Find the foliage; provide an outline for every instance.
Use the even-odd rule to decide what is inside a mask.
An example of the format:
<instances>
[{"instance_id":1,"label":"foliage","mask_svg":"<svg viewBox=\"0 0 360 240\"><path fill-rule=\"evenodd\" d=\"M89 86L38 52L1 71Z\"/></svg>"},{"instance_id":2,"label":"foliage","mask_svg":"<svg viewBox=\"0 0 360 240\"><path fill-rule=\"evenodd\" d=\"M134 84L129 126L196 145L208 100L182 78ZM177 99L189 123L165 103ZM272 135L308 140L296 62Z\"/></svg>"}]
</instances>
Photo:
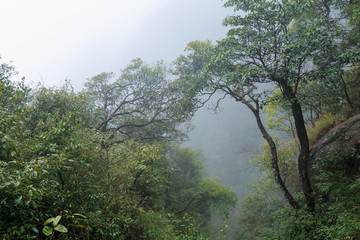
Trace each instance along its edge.
<instances>
[{"instance_id":1,"label":"foliage","mask_svg":"<svg viewBox=\"0 0 360 240\"><path fill-rule=\"evenodd\" d=\"M50 88L41 87L32 93L32 98L29 104L31 106L32 110L31 122L37 123L41 120L45 120L49 115L57 114L61 116L71 113L73 114L75 118L81 119L84 126L90 128L94 127L95 123L95 119L93 116L93 109L88 98L82 94L75 93L70 82L67 80L63 86Z\"/></svg>"},{"instance_id":2,"label":"foliage","mask_svg":"<svg viewBox=\"0 0 360 240\"><path fill-rule=\"evenodd\" d=\"M289 139L280 143L279 144L280 140L276 140L279 147L278 150L278 161L281 174L282 175L287 186L291 189L295 188L299 186L298 176L296 170L297 166L296 165L296 157L298 153L298 145L293 139ZM251 163L255 165L259 171L263 173L269 179L273 178L271 163L271 152L268 146L266 144L260 151L260 153L255 157L251 159Z\"/></svg>"},{"instance_id":3,"label":"foliage","mask_svg":"<svg viewBox=\"0 0 360 240\"><path fill-rule=\"evenodd\" d=\"M359 189L359 162L360 157L358 149L349 149L345 150L341 149L333 149L331 153L317 158L314 167L318 172L316 179L316 186L318 187L321 194L324 207L327 208L327 214L330 216L331 220L330 224L324 226L322 231L329 238L333 237L342 238L345 236L359 236L360 230L358 227L360 222L359 214L359 204L360 200Z\"/></svg>"},{"instance_id":4,"label":"foliage","mask_svg":"<svg viewBox=\"0 0 360 240\"><path fill-rule=\"evenodd\" d=\"M179 124L183 123L188 120L192 113L188 111L183 111L179 103L181 96L177 90L177 86L167 79L169 72L166 66L163 62L159 62L153 66L147 64L140 59L134 59L122 72L121 77L114 79L114 73L102 73L89 79L85 84L86 88L84 93L91 98L91 102L95 107L94 111L97 129L109 133L110 138L114 138L113 142L122 142L127 139L133 139L151 141L162 141L168 139L184 138L183 132L178 129Z\"/></svg>"},{"instance_id":5,"label":"foliage","mask_svg":"<svg viewBox=\"0 0 360 240\"><path fill-rule=\"evenodd\" d=\"M209 225L212 216L221 216L226 229L225 219L236 202L236 195L213 179L207 179L204 170L204 157L201 152L177 146L168 141L186 137L186 122L217 93L223 93L214 106L217 111L220 101L227 95L247 106L254 115L262 135L268 144L253 161L265 176L252 185L240 208L242 223L238 238L247 239L356 239L360 234L360 212L359 147L348 150L336 149L330 154L319 157L312 168L316 176L314 183L310 183L307 166L310 148L307 126L313 125L309 135L312 143L341 115L348 116L359 110L360 105L359 84L359 1L336 0L332 1L226 0L225 6L234 8L236 14L226 18L223 24L229 27L228 35L213 46L210 41L194 41L188 44L185 54L178 57L172 71L162 62L150 65L136 58L123 70L117 79L113 73L102 73L89 79L81 93L75 93L69 82L60 87L32 90L21 81L13 83L10 78L16 74L15 68L7 63L0 63L0 235L2 239L189 239L224 238L224 229L215 229L215 235ZM272 137L262 122L261 110L267 115L268 128L292 133L293 140ZM172 73L179 77L174 81L168 76Z\"/></svg>"},{"instance_id":6,"label":"foliage","mask_svg":"<svg viewBox=\"0 0 360 240\"><path fill-rule=\"evenodd\" d=\"M7 109L12 110L20 109L24 107L29 97L30 88L25 85L23 80L19 82L12 82L11 77L15 76L17 73L15 69L12 65L7 63L1 62L0 64L0 106ZM1 56L0 60L1 61Z\"/></svg>"},{"instance_id":7,"label":"foliage","mask_svg":"<svg viewBox=\"0 0 360 240\"><path fill-rule=\"evenodd\" d=\"M44 222L44 226L42 230L42 232L45 234L43 235L50 236L51 234L51 238L54 236L55 232L66 233L68 232L68 230L64 225L59 223L59 222L63 223L65 221L61 220L65 218L69 219L70 223L67 225L69 226L81 228L85 228L85 225L87 220L86 216L85 216L81 214L76 214L76 213L71 215L66 211L64 217L63 215L59 215L55 217L52 217L48 219Z\"/></svg>"},{"instance_id":8,"label":"foliage","mask_svg":"<svg viewBox=\"0 0 360 240\"><path fill-rule=\"evenodd\" d=\"M269 97L268 102L264 107L262 111L266 116L266 125L267 125L269 129L278 131L278 132L291 134L294 139L296 136L294 123L292 118L290 110L288 106L284 106L283 102L281 100L281 90L276 88L272 96Z\"/></svg>"},{"instance_id":9,"label":"foliage","mask_svg":"<svg viewBox=\"0 0 360 240\"><path fill-rule=\"evenodd\" d=\"M204 157L201 152L192 150L188 148L181 148L176 146L171 148L166 156L169 160L171 171L169 177L168 188L166 192L165 207L175 214L175 216L187 216L196 221L201 223L201 230L206 230L209 226L208 224L211 219L211 214L217 214L219 218L222 218L222 223L227 217L230 209L236 205L236 195L225 187L217 183L212 179L204 179ZM213 231L204 231L208 233Z\"/></svg>"},{"instance_id":10,"label":"foliage","mask_svg":"<svg viewBox=\"0 0 360 240\"><path fill-rule=\"evenodd\" d=\"M275 234L278 230L276 225L278 220L276 213L288 207L287 206L285 200L281 193L280 189L277 185L273 176L273 171L271 165L271 152L268 146L265 145L257 156L251 160L251 163L255 165L261 173L261 175L254 183L249 186L249 190L246 197L242 201L239 209L240 213L241 226L237 233L238 239L266 239L270 236ZM293 195L297 196L300 191L300 184L298 180L298 176L296 170L296 156L298 152L298 146L294 140L290 139L280 142L277 138L276 140L278 147L278 157L280 172L288 189L292 192Z\"/></svg>"},{"instance_id":11,"label":"foliage","mask_svg":"<svg viewBox=\"0 0 360 240\"><path fill-rule=\"evenodd\" d=\"M339 121L338 117L335 116L331 114L324 114L317 120L315 124L308 132L309 136L309 140L311 143L315 143L318 138L320 137L330 129L337 120Z\"/></svg>"},{"instance_id":12,"label":"foliage","mask_svg":"<svg viewBox=\"0 0 360 240\"><path fill-rule=\"evenodd\" d=\"M253 112L261 132L268 144L272 152L272 164L275 177L290 205L296 208L300 207L299 203L294 199L284 185L278 170L276 145L262 123L259 112L266 104L276 103L280 105L282 110L291 112L292 118L289 123L293 121L299 145L298 166L299 179L308 209L313 212L315 205L314 193L310 181L307 165L310 148L306 127L306 116L310 114L310 121L319 116L322 109L320 104L314 103L316 95L323 95L326 103L340 101L353 106L348 93L348 84L343 78L346 69L356 66L360 56L358 49L344 48L340 40L346 30L332 18L330 2L326 1L319 2L315 1L265 1L230 0L225 3L225 7L233 7L235 12L242 11L242 13L229 16L224 20L224 25L231 27L226 37L213 46L208 42L202 42L196 41L189 44L186 55L180 56L176 62L176 68L180 81L193 83L185 95L192 96L194 104L207 102L207 97L204 101L204 96L212 96L215 92L220 91L227 95L244 104ZM309 83L320 87L310 90ZM281 93L276 93L275 88Z\"/></svg>"},{"instance_id":13,"label":"foliage","mask_svg":"<svg viewBox=\"0 0 360 240\"><path fill-rule=\"evenodd\" d=\"M117 149L102 149L97 142L104 138L100 135L84 132L71 116L64 116L60 118L53 116L39 123L35 133L26 130L26 124L23 116L12 116L2 111L2 140L1 183L1 232L5 238L10 236L18 238L41 238L41 234L50 235L54 238L69 236L80 238L90 235L98 238L127 239L152 239L163 234L175 234L174 229L165 213L161 214L157 213L162 207L161 200L166 189L168 170L162 167L162 159L159 146L142 146L135 143L128 143ZM76 214L60 214L67 212L80 212L89 218L80 218ZM62 216L65 222L60 224L54 222L58 217L50 217L55 216ZM75 224L82 220L84 225ZM77 219L69 218L76 215ZM86 141L87 137L92 141Z\"/></svg>"},{"instance_id":14,"label":"foliage","mask_svg":"<svg viewBox=\"0 0 360 240\"><path fill-rule=\"evenodd\" d=\"M285 201L281 196L280 192L276 186L275 182L267 177L268 178L264 178L258 179L255 183L250 186L251 190L247 192L247 196L242 202L240 208L240 216L242 224L237 234L237 239L262 239L263 235L263 232L270 231L274 231L274 222L276 221L276 217L275 213L281 209L285 206Z\"/></svg>"},{"instance_id":15,"label":"foliage","mask_svg":"<svg viewBox=\"0 0 360 240\"><path fill-rule=\"evenodd\" d=\"M62 186L60 180L61 172L72 160L65 152L66 147L65 142L74 147L78 144L76 138L67 139L69 132L73 132L75 127L73 120L69 117L57 122L56 117L52 118L52 124L39 123L38 130L35 134L27 129L28 126L26 116L30 113L26 108L23 111L17 114L1 111L2 127L1 133L2 145L1 153L2 157L1 166L1 199L2 210L1 233L7 232L11 236L18 238L35 238L40 231L42 219L46 218L59 207L59 190Z\"/></svg>"},{"instance_id":16,"label":"foliage","mask_svg":"<svg viewBox=\"0 0 360 240\"><path fill-rule=\"evenodd\" d=\"M198 186L205 173L204 166L204 157L202 153L198 151L194 151L189 148L181 148L178 146L173 146L169 148L165 156L169 164L170 173L169 176L168 189L166 195L165 202L165 206L170 212L174 212L179 211L181 207L189 201L199 190ZM196 212L196 207L192 207L190 212Z\"/></svg>"},{"instance_id":17,"label":"foliage","mask_svg":"<svg viewBox=\"0 0 360 240\"><path fill-rule=\"evenodd\" d=\"M88 238L97 239L205 239L200 223L206 224L208 220L204 217L213 211L211 206L215 205L223 211L234 204L233 193L215 183L205 189L211 193L212 198L205 201L197 201L192 208L191 215L173 213L183 207L184 201L189 201L191 194L202 190L203 172L203 160L198 152L169 145L165 150L163 142L146 143L134 140L127 140L119 144L113 144L107 133L94 130L92 121L94 112L90 106L88 97L71 91L70 85L52 89L42 88L32 93L27 87L18 87L9 80L3 87L0 98L20 99L18 103L2 101L0 108L0 232L2 239L84 239ZM27 95L30 98L19 98Z\"/></svg>"},{"instance_id":18,"label":"foliage","mask_svg":"<svg viewBox=\"0 0 360 240\"><path fill-rule=\"evenodd\" d=\"M241 204L241 213L242 227L238 234L239 239L332 239L356 239L359 235L359 196L358 192L359 182L359 150L356 148L346 150L342 149L333 149L327 154L321 154L317 157L312 171L315 178L315 183L317 195L317 207L314 212L310 213L303 210L296 210L286 207L283 200L280 196L277 187L269 175L255 182L250 192ZM264 170L269 169L269 164L267 160L266 148L263 154L258 156L255 160L260 169ZM317 123L313 129L309 129L310 134L322 134ZM325 124L320 123L318 124L328 126L327 122L331 122L334 118L330 116L324 116L324 120Z\"/></svg>"},{"instance_id":19,"label":"foliage","mask_svg":"<svg viewBox=\"0 0 360 240\"><path fill-rule=\"evenodd\" d=\"M212 207L226 216L230 213L228 212L230 207L234 207L236 203L236 195L222 185L217 183L213 180L209 179L204 179L206 180L202 180L199 184L200 189L208 195L207 197L211 199L212 201Z\"/></svg>"}]
</instances>

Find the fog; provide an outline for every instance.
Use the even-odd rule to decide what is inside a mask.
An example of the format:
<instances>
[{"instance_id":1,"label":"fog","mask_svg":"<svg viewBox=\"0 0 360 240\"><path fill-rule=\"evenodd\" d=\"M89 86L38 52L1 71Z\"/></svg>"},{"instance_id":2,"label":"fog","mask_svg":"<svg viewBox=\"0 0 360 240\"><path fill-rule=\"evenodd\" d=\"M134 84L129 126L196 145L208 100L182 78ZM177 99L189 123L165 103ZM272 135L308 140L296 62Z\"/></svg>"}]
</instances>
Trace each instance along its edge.
<instances>
[{"instance_id":1,"label":"fog","mask_svg":"<svg viewBox=\"0 0 360 240\"><path fill-rule=\"evenodd\" d=\"M232 14L232 10L221 7L223 2L219 0L195 0L107 1L52 1L52 2L37 0L27 3L19 1L3 1L4 14L0 18L5 24L0 41L0 54L4 60L13 61L19 73L18 78L25 77L27 83L35 83L39 82L45 86L61 85L65 79L70 79L76 90L81 90L86 79L105 71L117 73L128 64L131 59L139 57L149 63L164 60L169 63L182 53L187 43L194 40L210 40L214 42L226 35L226 28L221 24L224 17ZM190 134L190 141L184 145L202 149L207 157L208 172L210 177L218 177L220 182L224 183L237 193L239 197L244 196L244 188L253 178L248 164L252 151L260 146L261 140L251 115L249 111L239 103L227 99L221 103L222 112L217 115L203 108L196 114L193 123L196 127Z\"/></svg>"},{"instance_id":2,"label":"fog","mask_svg":"<svg viewBox=\"0 0 360 240\"><path fill-rule=\"evenodd\" d=\"M217 177L219 182L227 186L238 195L240 201L246 194L246 188L257 176L255 166L250 164L250 159L255 156L256 152L261 148L262 141L262 137L252 114L248 108L239 102L235 102L234 99L227 98L220 103L220 112L215 114L211 109L200 109L197 113L193 121L195 128L190 134L190 139L184 146L201 149L207 157L206 165L208 170L209 177Z\"/></svg>"},{"instance_id":3,"label":"fog","mask_svg":"<svg viewBox=\"0 0 360 240\"><path fill-rule=\"evenodd\" d=\"M358 210L360 196L359 137L352 134L360 109L359 58L360 1L305 1L300 4L295 1L171 0L1 0L0 79L0 239L278 239L353 239L360 236ZM222 4L233 7L226 10ZM222 26L222 21L232 28Z\"/></svg>"},{"instance_id":4,"label":"fog","mask_svg":"<svg viewBox=\"0 0 360 240\"><path fill-rule=\"evenodd\" d=\"M113 72L117 74L133 59L139 57L149 63L164 60L169 63L182 53L187 43L196 40L210 40L214 42L226 35L226 28L221 25L225 16L232 14L232 10L223 8L221 0L182 0L94 1L51 1L35 0L30 2L7 0L3 2L3 13L0 17L1 22L5 23L0 40L0 54L4 60L13 62L19 72L18 79L24 76L27 83L35 83L39 82L45 86L59 85L66 79L70 79L76 90L81 90L86 79L102 72ZM256 176L256 170L248 163L254 151L261 146L262 140L250 111L240 103L236 103L233 99L225 99L221 105L222 111L217 115L205 109L199 110L193 121L195 128L190 134L190 140L183 145L202 149L207 158L208 177L217 177L219 181L232 189L241 199L246 193L246 187Z\"/></svg>"},{"instance_id":5,"label":"fog","mask_svg":"<svg viewBox=\"0 0 360 240\"><path fill-rule=\"evenodd\" d=\"M128 64L130 60L139 57L150 63L160 60L171 62L182 52L188 42L195 40L216 40L225 36L226 30L221 24L224 17L232 13L232 9L223 9L221 0L140 0L72 1L68 0L60 1L35 0L30 2L18 0L4 0L2 4L2 12L0 19L3 24L0 42L0 54L3 59L8 61L12 60L20 73L18 79L24 76L28 82L40 82L46 86L57 85L66 78L70 79L77 90L81 89L85 80L99 73L111 71L117 73Z\"/></svg>"}]
</instances>

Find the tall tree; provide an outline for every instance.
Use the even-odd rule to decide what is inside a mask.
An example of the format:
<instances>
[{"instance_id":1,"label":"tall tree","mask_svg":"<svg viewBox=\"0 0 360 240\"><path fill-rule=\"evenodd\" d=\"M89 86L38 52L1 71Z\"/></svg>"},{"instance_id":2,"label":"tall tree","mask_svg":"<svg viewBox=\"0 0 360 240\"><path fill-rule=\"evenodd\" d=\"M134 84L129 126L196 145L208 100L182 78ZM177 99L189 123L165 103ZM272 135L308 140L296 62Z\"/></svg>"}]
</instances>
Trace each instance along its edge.
<instances>
[{"instance_id":1,"label":"tall tree","mask_svg":"<svg viewBox=\"0 0 360 240\"><path fill-rule=\"evenodd\" d=\"M183 132L179 128L179 124L188 120L191 115L191 112L181 111L180 104L181 95L177 90L176 86L168 79L168 70L164 63L160 62L153 66L148 65L139 59L134 59L122 72L121 76L115 80L113 73L102 73L88 80L85 84L87 93L89 94L96 109L98 121L97 129L109 133L110 138L113 138L115 142L121 142L125 139L154 140L160 140L172 138L183 137Z\"/></svg>"},{"instance_id":2,"label":"tall tree","mask_svg":"<svg viewBox=\"0 0 360 240\"><path fill-rule=\"evenodd\" d=\"M273 168L276 180L289 203L295 208L299 208L299 204L288 191L281 178L277 164L277 152L275 143L262 124L259 111L268 100L274 88L279 88L281 92L280 103L289 106L293 116L296 132L300 145L300 151L298 159L298 168L302 189L308 209L313 210L315 206L315 200L307 169L309 153L309 143L301 103L303 99L299 96L299 92L309 81L316 81L320 84L328 85L335 84L339 81L344 67L349 64L349 58L343 58L340 49L338 31L328 31L328 20L327 15L310 19L303 16L314 8L312 1L296 0L291 1L265 0L230 0L225 3L225 7L234 7L235 11L244 11L237 15L229 16L224 20L224 24L230 27L227 37L220 41L215 47L208 42L193 42L188 45L188 54L178 58L176 65L180 78L186 82L197 82L193 86L192 90L187 92L195 96L195 92L202 93L206 91L210 94L217 90L222 91L248 106L256 118L260 130L272 149L273 161Z\"/></svg>"}]
</instances>

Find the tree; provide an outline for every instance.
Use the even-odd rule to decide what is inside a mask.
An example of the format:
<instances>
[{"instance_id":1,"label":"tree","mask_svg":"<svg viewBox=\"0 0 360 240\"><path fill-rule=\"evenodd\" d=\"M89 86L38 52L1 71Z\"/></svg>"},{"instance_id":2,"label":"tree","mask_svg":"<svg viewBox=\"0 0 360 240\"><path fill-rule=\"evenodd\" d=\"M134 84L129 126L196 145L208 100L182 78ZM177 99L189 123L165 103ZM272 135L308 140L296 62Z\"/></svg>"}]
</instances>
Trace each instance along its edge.
<instances>
[{"instance_id":1,"label":"tree","mask_svg":"<svg viewBox=\"0 0 360 240\"><path fill-rule=\"evenodd\" d=\"M210 42L193 42L189 44L187 49L190 53L186 56L180 56L177 62L177 66L178 74L181 76L180 80L186 81L190 78L198 83L193 85L191 92L191 96L196 99L193 103L201 103L195 106L195 108L201 107L216 91L222 91L231 96L237 101L241 102L247 106L255 116L257 124L264 138L270 146L272 158L271 162L274 176L281 189L289 203L295 208L299 208L299 205L287 189L281 177L278 162L277 150L275 142L264 126L260 116L260 107L259 99L260 95L255 93L256 87L252 84L248 84L244 86L237 84L231 85L226 85L220 82L222 79L218 76L225 71L216 67L212 61L213 56L211 54L217 54L216 49L211 46ZM215 64L221 66L226 66L227 62L225 62ZM194 65L200 68L198 69L192 69ZM204 95L208 95L207 96L204 101ZM200 92L200 97L197 96Z\"/></svg>"},{"instance_id":2,"label":"tree","mask_svg":"<svg viewBox=\"0 0 360 240\"><path fill-rule=\"evenodd\" d=\"M14 66L9 63L2 62L1 55L0 57L0 106L5 108L9 110L21 109L27 103L29 95L30 89L25 85L23 81L16 82L12 82L11 79L14 76L18 74Z\"/></svg>"},{"instance_id":3,"label":"tree","mask_svg":"<svg viewBox=\"0 0 360 240\"><path fill-rule=\"evenodd\" d=\"M31 120L30 122L34 125L38 124L41 120L46 122L46 119L52 115L57 114L61 116L65 116L70 113L72 113L74 117L82 121L84 126L88 128L92 128L95 124L95 119L94 115L93 108L90 104L90 99L82 93L75 93L70 82L68 80L65 84L59 87L55 87L49 88L41 87L38 89L33 91L29 105L32 109L31 114Z\"/></svg>"},{"instance_id":4,"label":"tree","mask_svg":"<svg viewBox=\"0 0 360 240\"><path fill-rule=\"evenodd\" d=\"M168 175L168 184L164 199L165 201L165 209L176 216L180 216L187 214L197 219L205 226L209 223L211 215L218 211L220 216L227 217L230 208L235 206L236 202L236 195L222 185L217 183L212 179L204 179L205 175L204 156L200 151L195 151L189 148L181 148L178 146L170 146L165 155L170 171Z\"/></svg>"},{"instance_id":5,"label":"tree","mask_svg":"<svg viewBox=\"0 0 360 240\"><path fill-rule=\"evenodd\" d=\"M85 84L86 88L86 92L91 98L95 108L98 123L96 127L98 130L109 133L110 138L114 138L114 142L121 142L125 139L152 140L160 140L172 138L183 137L183 132L177 127L190 118L191 114L190 112L181 111L179 101L182 97L175 87L167 77L168 71L164 63L160 62L153 66L149 66L139 59L134 59L122 72L121 76L114 81L114 73L102 73L88 80Z\"/></svg>"},{"instance_id":6,"label":"tree","mask_svg":"<svg viewBox=\"0 0 360 240\"><path fill-rule=\"evenodd\" d=\"M60 111L49 112L49 108L40 104L36 110L36 116L42 116L36 124L30 122L34 116L33 109L21 106L15 109L0 106L0 238L33 239L44 239L49 236L54 239L70 238L81 239L91 236L97 239L154 239L158 238L187 239L194 235L199 235L199 225L186 216L175 217L173 209L165 208L167 187L175 185L167 183L173 180L169 175L172 171L168 158L163 156L162 143L143 144L139 141L128 141L123 144L113 144L106 148L101 147L101 143L108 141L105 133L84 127L80 112L72 112L66 96L55 94L49 90L43 99L56 99L65 101L57 105L49 101L49 105ZM210 204L202 204L198 203L202 208L198 214L211 212ZM211 201L228 199L214 193ZM174 192L170 189L171 193L183 195L186 189ZM189 166L190 171L196 172L198 168ZM227 202L216 205L226 208ZM183 220L184 232L179 226ZM178 199L178 209L183 205ZM232 196L231 191L225 190L224 192ZM197 182L193 188L198 187Z\"/></svg>"},{"instance_id":7,"label":"tree","mask_svg":"<svg viewBox=\"0 0 360 240\"><path fill-rule=\"evenodd\" d=\"M235 11L244 11L246 15L235 15L227 17L224 21L225 25L231 27L226 38L220 41L215 47L208 42L193 42L188 45L186 56L180 56L176 63L179 76L184 81L196 81L189 94L199 100L199 96L206 92L211 95L214 91L219 90L248 106L254 115L264 138L269 144L272 154L272 165L276 180L289 203L295 208L301 207L285 187L278 168L276 144L262 123L260 116L260 109L270 100L269 96L273 94L273 90L278 87L281 91L280 104L290 107L300 145L300 152L298 158L298 168L300 180L307 207L311 212L314 208L315 200L307 169L309 153L309 143L301 103L303 99L299 96L299 92L308 82L313 81L326 85L337 84L343 72L343 68L350 63L349 58L345 59L340 51L340 45L337 40L338 32L327 31L329 22L325 15L313 19L305 18L304 14L314 7L310 1L296 1L259 0L255 1L243 0L230 0L225 3L225 7L234 7Z\"/></svg>"}]
</instances>

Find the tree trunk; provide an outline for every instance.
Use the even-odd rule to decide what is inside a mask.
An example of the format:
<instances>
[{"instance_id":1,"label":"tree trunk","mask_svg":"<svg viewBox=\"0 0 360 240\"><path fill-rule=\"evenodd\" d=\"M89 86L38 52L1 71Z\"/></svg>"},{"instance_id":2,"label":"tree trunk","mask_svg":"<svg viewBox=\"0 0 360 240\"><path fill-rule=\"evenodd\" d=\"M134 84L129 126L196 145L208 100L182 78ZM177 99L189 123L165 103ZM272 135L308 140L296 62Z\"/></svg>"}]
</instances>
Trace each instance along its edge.
<instances>
[{"instance_id":1,"label":"tree trunk","mask_svg":"<svg viewBox=\"0 0 360 240\"><path fill-rule=\"evenodd\" d=\"M282 178L281 177L279 168L278 163L278 158L276 145L273 139L267 131L261 121L259 113L258 112L253 114L255 115L257 122L257 124L263 136L263 137L269 145L271 153L271 164L276 182L279 184L280 188L289 204L295 209L299 209L300 207L297 201L296 201L288 190Z\"/></svg>"},{"instance_id":2,"label":"tree trunk","mask_svg":"<svg viewBox=\"0 0 360 240\"><path fill-rule=\"evenodd\" d=\"M300 153L298 157L298 168L301 184L302 190L304 194L307 207L308 207L309 211L313 211L315 207L315 199L313 195L313 192L308 173L307 165L309 156L309 143L308 136L306 130L305 123L302 111L301 106L292 88L288 85L283 82L282 81L281 85L283 92L285 98L291 102L291 108L295 124L296 132L299 140L300 146Z\"/></svg>"},{"instance_id":3,"label":"tree trunk","mask_svg":"<svg viewBox=\"0 0 360 240\"><path fill-rule=\"evenodd\" d=\"M278 158L276 145L273 139L269 133L267 131L262 123L258 109L254 109L255 111L251 109L256 119L258 127L259 128L261 132L263 137L269 145L271 153L271 164L273 172L275 179L289 204L295 209L299 209L300 207L297 201L296 201L288 190L280 174L280 172L278 164Z\"/></svg>"},{"instance_id":4,"label":"tree trunk","mask_svg":"<svg viewBox=\"0 0 360 240\"><path fill-rule=\"evenodd\" d=\"M255 102L255 107L250 103L242 96L233 91L229 88L227 88L227 92L232 96L238 101L240 101L244 104L251 110L254 115L255 116L258 127L261 132L263 137L269 145L271 153L271 165L273 172L275 180L280 187L280 189L282 192L285 198L291 206L295 209L299 209L300 207L297 201L296 201L288 190L281 176L278 164L278 158L276 145L273 139L269 133L268 133L261 120L260 115L259 106L258 102Z\"/></svg>"}]
</instances>

